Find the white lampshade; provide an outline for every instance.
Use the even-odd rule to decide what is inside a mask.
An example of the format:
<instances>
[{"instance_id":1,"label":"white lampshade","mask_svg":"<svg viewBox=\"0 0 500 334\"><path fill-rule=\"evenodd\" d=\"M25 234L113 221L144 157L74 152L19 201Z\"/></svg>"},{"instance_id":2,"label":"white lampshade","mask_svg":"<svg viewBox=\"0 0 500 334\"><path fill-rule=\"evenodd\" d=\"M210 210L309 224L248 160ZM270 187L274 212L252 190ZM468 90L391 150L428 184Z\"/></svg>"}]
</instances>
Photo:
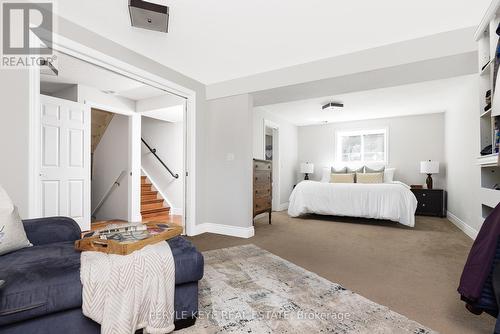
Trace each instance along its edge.
<instances>
[{"instance_id":1,"label":"white lampshade","mask_svg":"<svg viewBox=\"0 0 500 334\"><path fill-rule=\"evenodd\" d=\"M314 165L311 163L305 162L307 163L301 163L300 168L300 172L302 173L313 174L314 172Z\"/></svg>"},{"instance_id":2,"label":"white lampshade","mask_svg":"<svg viewBox=\"0 0 500 334\"><path fill-rule=\"evenodd\" d=\"M438 174L439 172L439 162L435 161L427 160L429 161L421 161L420 164L420 172L424 174Z\"/></svg>"}]
</instances>

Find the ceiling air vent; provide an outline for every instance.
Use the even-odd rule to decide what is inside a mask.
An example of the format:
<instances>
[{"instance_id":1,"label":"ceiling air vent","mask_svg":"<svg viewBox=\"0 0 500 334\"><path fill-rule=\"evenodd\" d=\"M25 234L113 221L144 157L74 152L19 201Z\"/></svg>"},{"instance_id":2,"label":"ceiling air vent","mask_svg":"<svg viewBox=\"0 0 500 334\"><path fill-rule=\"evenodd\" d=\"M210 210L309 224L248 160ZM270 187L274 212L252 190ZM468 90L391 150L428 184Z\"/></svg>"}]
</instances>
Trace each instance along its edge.
<instances>
[{"instance_id":1,"label":"ceiling air vent","mask_svg":"<svg viewBox=\"0 0 500 334\"><path fill-rule=\"evenodd\" d=\"M345 104L336 102L331 102L322 106L322 110L328 110L332 111L336 109L337 108L343 108Z\"/></svg>"},{"instance_id":2,"label":"ceiling air vent","mask_svg":"<svg viewBox=\"0 0 500 334\"><path fill-rule=\"evenodd\" d=\"M141 0L129 0L129 9L131 21L132 26L140 28L162 32L168 32L169 12L169 7Z\"/></svg>"}]
</instances>

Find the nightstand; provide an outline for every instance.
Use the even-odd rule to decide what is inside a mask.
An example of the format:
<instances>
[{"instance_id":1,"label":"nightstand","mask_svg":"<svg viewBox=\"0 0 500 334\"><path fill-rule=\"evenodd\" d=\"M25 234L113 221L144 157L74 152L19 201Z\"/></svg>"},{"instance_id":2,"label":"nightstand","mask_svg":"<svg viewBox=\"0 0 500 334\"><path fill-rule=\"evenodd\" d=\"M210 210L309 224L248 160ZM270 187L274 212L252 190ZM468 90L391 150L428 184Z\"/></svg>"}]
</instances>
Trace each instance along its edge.
<instances>
[{"instance_id":1,"label":"nightstand","mask_svg":"<svg viewBox=\"0 0 500 334\"><path fill-rule=\"evenodd\" d=\"M410 189L417 198L418 203L415 215L431 216L446 217L446 192L441 189Z\"/></svg>"}]
</instances>

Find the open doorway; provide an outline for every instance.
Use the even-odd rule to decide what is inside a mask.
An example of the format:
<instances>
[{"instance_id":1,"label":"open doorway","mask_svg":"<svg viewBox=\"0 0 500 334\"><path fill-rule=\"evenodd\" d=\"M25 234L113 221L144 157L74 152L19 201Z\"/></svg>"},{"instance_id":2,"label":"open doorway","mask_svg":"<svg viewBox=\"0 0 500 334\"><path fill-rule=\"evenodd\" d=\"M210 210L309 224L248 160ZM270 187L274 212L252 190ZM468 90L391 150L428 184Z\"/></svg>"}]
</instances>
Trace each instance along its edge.
<instances>
[{"instance_id":1,"label":"open doorway","mask_svg":"<svg viewBox=\"0 0 500 334\"><path fill-rule=\"evenodd\" d=\"M103 110L95 108L91 108L91 195L92 221L119 220L123 220L127 221L129 213L128 206L123 204L128 202L128 196L130 189L128 174L130 157L128 148L129 136L129 117L125 115L116 114Z\"/></svg>"},{"instance_id":2,"label":"open doorway","mask_svg":"<svg viewBox=\"0 0 500 334\"><path fill-rule=\"evenodd\" d=\"M279 211L280 201L280 166L279 133L279 125L267 120L264 120L264 141L263 139L264 147L264 159L272 162L272 211Z\"/></svg>"},{"instance_id":3,"label":"open doorway","mask_svg":"<svg viewBox=\"0 0 500 334\"><path fill-rule=\"evenodd\" d=\"M78 221L83 231L91 229L91 220L95 221L124 220L133 222L142 221L153 221L172 222L185 227L187 186L185 179L187 167L187 124L184 120L187 109L186 99L177 95L122 75L102 67L60 52L57 59L58 74L42 72L40 76L40 91L42 99L49 98L59 111L54 113L55 121L50 125L55 129L50 144L59 149L71 146L71 137L57 133L63 118L71 120L75 106L81 107L81 113L91 122L83 122L81 134L82 142L82 159L91 162L82 167L83 174L88 175L88 187L87 176L80 182L86 185L77 189L79 193L75 198L83 203L78 215L84 217ZM180 134L180 139L168 144L176 148L179 163L175 162L177 195L181 200L171 200L169 196L162 197L161 192L165 193L160 180L154 184L150 180L146 180L142 160L145 147L143 135L148 136L141 126L144 115L152 119L164 118L168 122L173 109L179 113L181 120L177 125L177 130ZM37 208L40 216L50 211L51 214L73 217L68 205L59 205L55 202L49 211L45 210L41 204ZM43 203L43 186L39 186L35 198L38 203ZM155 193L159 198L149 198L149 203L144 203L144 192ZM45 133L42 128L37 128L37 137L43 140ZM59 184L64 185L56 180L52 180L54 190ZM160 148L164 142L151 144ZM59 112L63 109L68 115L61 116ZM171 154L163 159L169 162ZM43 181L40 173L39 185ZM56 169L64 166L51 166ZM152 189L146 189L150 183Z\"/></svg>"},{"instance_id":4,"label":"open doorway","mask_svg":"<svg viewBox=\"0 0 500 334\"><path fill-rule=\"evenodd\" d=\"M141 131L142 144L141 151L141 213L143 218L152 221L162 221L166 219L172 223L180 225L184 215L185 199L185 135L184 131L185 125L185 100L172 96L163 96L154 109L142 112Z\"/></svg>"}]
</instances>

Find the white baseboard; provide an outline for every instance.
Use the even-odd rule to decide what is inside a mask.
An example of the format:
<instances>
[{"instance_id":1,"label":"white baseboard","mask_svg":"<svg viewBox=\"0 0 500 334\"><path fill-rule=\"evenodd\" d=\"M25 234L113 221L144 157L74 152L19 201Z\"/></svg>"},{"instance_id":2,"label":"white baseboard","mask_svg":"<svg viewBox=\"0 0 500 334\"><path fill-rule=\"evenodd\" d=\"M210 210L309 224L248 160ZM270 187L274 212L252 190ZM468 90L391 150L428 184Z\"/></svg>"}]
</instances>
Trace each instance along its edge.
<instances>
[{"instance_id":1,"label":"white baseboard","mask_svg":"<svg viewBox=\"0 0 500 334\"><path fill-rule=\"evenodd\" d=\"M279 206L277 211L284 211L288 210L289 204L289 202L285 202L287 203L281 203Z\"/></svg>"},{"instance_id":2,"label":"white baseboard","mask_svg":"<svg viewBox=\"0 0 500 334\"><path fill-rule=\"evenodd\" d=\"M447 218L455 225L467 235L474 240L477 237L478 231L476 230L466 223L449 211L447 211Z\"/></svg>"},{"instance_id":3,"label":"white baseboard","mask_svg":"<svg viewBox=\"0 0 500 334\"><path fill-rule=\"evenodd\" d=\"M203 224L196 225L194 229L194 233L191 233L192 236L197 235L204 233L211 233L224 235L243 238L249 238L253 237L255 233L253 226L244 228L244 227L231 226L227 225L218 224L210 223L201 223Z\"/></svg>"}]
</instances>

